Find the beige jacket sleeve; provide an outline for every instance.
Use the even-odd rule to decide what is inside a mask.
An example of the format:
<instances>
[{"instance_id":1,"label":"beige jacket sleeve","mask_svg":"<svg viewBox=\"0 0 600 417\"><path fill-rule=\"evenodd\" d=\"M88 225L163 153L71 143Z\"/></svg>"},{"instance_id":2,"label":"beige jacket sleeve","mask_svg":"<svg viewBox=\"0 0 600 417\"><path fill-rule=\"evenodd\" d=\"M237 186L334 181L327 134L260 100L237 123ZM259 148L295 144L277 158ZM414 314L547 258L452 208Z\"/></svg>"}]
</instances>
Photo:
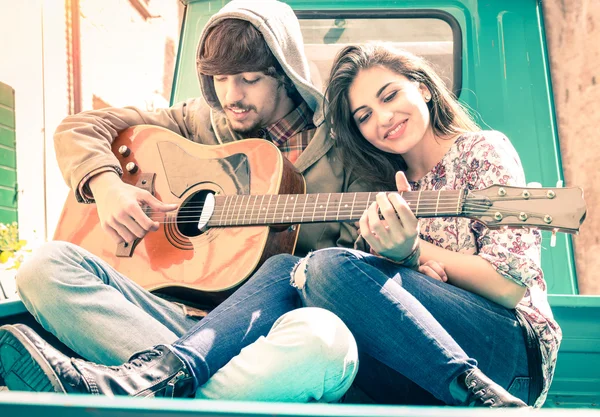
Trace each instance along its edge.
<instances>
[{"instance_id":1,"label":"beige jacket sleeve","mask_svg":"<svg viewBox=\"0 0 600 417\"><path fill-rule=\"evenodd\" d=\"M134 107L118 108L109 108L101 110L83 112L66 118L58 127L54 136L54 142L58 165L66 182L74 192L78 201L92 202L80 194L83 179L88 180L93 174L112 169L120 175L122 172L118 161L111 151L111 144L120 132L130 127L145 124L153 125L165 128L189 139L194 139L193 135L196 130L194 113L198 111L200 107L206 106L205 102L198 103L198 99L192 99L178 104L173 107L152 112L143 111Z\"/></svg>"}]
</instances>

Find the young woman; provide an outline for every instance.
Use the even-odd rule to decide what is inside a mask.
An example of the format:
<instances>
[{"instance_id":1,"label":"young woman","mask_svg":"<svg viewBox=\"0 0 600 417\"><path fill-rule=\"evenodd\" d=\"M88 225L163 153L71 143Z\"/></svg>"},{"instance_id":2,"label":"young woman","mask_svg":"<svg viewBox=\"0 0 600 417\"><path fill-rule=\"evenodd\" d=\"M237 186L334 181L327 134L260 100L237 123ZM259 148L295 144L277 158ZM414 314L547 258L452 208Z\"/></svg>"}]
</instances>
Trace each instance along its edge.
<instances>
[{"instance_id":1,"label":"young woman","mask_svg":"<svg viewBox=\"0 0 600 417\"><path fill-rule=\"evenodd\" d=\"M295 270L293 278L306 305L326 308L340 317L355 335L362 356L356 383L378 402L465 404L471 400L486 405L524 406L505 389L529 404L543 404L553 373L561 332L550 311L540 261L540 232L525 229L492 231L466 218L416 218L401 194L380 192L360 220L360 234L370 247L370 253L340 248L324 249L307 256ZM382 43L343 48L334 62L327 92L331 123L346 164L374 190L474 190L497 184L525 186L524 173L517 153L503 133L480 130L426 62L410 53L394 50ZM434 205L436 201L421 201L421 208Z\"/></svg>"}]
</instances>

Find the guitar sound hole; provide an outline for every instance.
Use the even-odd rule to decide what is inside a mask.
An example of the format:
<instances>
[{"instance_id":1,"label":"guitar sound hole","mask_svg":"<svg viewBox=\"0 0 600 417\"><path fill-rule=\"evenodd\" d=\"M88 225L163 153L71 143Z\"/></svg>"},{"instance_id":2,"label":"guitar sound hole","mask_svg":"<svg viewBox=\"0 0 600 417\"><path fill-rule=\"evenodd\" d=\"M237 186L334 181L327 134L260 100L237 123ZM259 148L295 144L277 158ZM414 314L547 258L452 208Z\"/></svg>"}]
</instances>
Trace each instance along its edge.
<instances>
[{"instance_id":1,"label":"guitar sound hole","mask_svg":"<svg viewBox=\"0 0 600 417\"><path fill-rule=\"evenodd\" d=\"M203 190L194 194L183 203L177 215L177 227L182 235L189 237L193 237L201 235L203 232L198 229L198 225L207 194L214 194L214 192L207 190Z\"/></svg>"}]
</instances>

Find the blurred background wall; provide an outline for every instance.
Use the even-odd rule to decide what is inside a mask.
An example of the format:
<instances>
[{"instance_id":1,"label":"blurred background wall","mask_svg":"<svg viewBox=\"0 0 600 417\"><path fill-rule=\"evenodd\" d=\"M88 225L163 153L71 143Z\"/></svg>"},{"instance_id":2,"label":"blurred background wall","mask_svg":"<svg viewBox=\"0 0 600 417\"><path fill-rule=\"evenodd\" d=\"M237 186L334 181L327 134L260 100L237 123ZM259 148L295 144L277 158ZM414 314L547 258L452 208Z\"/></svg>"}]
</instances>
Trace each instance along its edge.
<instances>
[{"instance_id":1,"label":"blurred background wall","mask_svg":"<svg viewBox=\"0 0 600 417\"><path fill-rule=\"evenodd\" d=\"M542 0L549 56L551 64L551 72L565 179L567 185L577 185L583 187L587 204L587 217L580 234L574 238L576 254L576 267L581 294L600 294L600 210L599 206L600 202L600 138L597 130L600 125L600 0Z\"/></svg>"}]
</instances>

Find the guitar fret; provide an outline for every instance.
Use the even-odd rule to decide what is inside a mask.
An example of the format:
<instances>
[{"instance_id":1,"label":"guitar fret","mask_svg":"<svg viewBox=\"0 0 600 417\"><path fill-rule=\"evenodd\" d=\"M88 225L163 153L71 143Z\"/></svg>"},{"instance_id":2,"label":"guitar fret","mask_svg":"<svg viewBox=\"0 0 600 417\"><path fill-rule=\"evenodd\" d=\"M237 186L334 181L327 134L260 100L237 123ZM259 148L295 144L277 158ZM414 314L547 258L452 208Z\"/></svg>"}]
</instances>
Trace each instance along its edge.
<instances>
[{"instance_id":1,"label":"guitar fret","mask_svg":"<svg viewBox=\"0 0 600 417\"><path fill-rule=\"evenodd\" d=\"M252 208L250 217L249 222L249 224L252 224L254 216L254 212L257 200L258 200L258 196L254 196L254 202Z\"/></svg>"},{"instance_id":2,"label":"guitar fret","mask_svg":"<svg viewBox=\"0 0 600 417\"><path fill-rule=\"evenodd\" d=\"M340 203L339 203L336 217L336 221L339 221L339 216L341 207L343 200L343 194L340 194Z\"/></svg>"},{"instance_id":3,"label":"guitar fret","mask_svg":"<svg viewBox=\"0 0 600 417\"><path fill-rule=\"evenodd\" d=\"M225 223L226 226L227 224L227 217L231 208L231 200L233 200L233 196L232 195L230 199L229 196L226 199L227 207L227 211L224 219ZM230 201L227 201L228 200Z\"/></svg>"},{"instance_id":4,"label":"guitar fret","mask_svg":"<svg viewBox=\"0 0 600 417\"><path fill-rule=\"evenodd\" d=\"M317 194L316 196L314 209L313 210L312 220L314 223L315 218L316 210L318 203L318 199L320 195L321 194Z\"/></svg>"},{"instance_id":5,"label":"guitar fret","mask_svg":"<svg viewBox=\"0 0 600 417\"><path fill-rule=\"evenodd\" d=\"M265 195L262 195L262 197L258 213L256 219L256 223L254 224L260 224L260 214L261 210L264 210L264 203Z\"/></svg>"},{"instance_id":6,"label":"guitar fret","mask_svg":"<svg viewBox=\"0 0 600 417\"><path fill-rule=\"evenodd\" d=\"M236 204L240 203L237 209L238 212L236 220L236 225L239 225L240 223L241 212L242 210L244 198L246 196L242 195L237 197Z\"/></svg>"},{"instance_id":7,"label":"guitar fret","mask_svg":"<svg viewBox=\"0 0 600 417\"><path fill-rule=\"evenodd\" d=\"M239 207L238 208L238 214L236 220L236 225L239 225L241 212L242 207L244 199L244 197L242 194L241 198L242 202L241 200ZM237 200L236 198L236 202L237 204Z\"/></svg>"},{"instance_id":8,"label":"guitar fret","mask_svg":"<svg viewBox=\"0 0 600 417\"><path fill-rule=\"evenodd\" d=\"M237 195L232 195L231 199L230 200L230 210L227 217L226 221L228 225L232 225L234 213L235 211L235 202L237 199Z\"/></svg>"},{"instance_id":9,"label":"guitar fret","mask_svg":"<svg viewBox=\"0 0 600 417\"><path fill-rule=\"evenodd\" d=\"M295 214L296 206L299 196L294 197L296 198L292 197L294 200L294 205L292 209L291 219L293 222L295 218Z\"/></svg>"},{"instance_id":10,"label":"guitar fret","mask_svg":"<svg viewBox=\"0 0 600 417\"><path fill-rule=\"evenodd\" d=\"M419 206L422 192L422 190L420 190L418 196L417 204L416 209L415 216L418 217Z\"/></svg>"},{"instance_id":11,"label":"guitar fret","mask_svg":"<svg viewBox=\"0 0 600 417\"><path fill-rule=\"evenodd\" d=\"M306 209L306 205L308 201L309 195L307 194L303 197L305 197L305 200L300 220L300 223L302 223L304 216L305 211Z\"/></svg>"},{"instance_id":12,"label":"guitar fret","mask_svg":"<svg viewBox=\"0 0 600 417\"><path fill-rule=\"evenodd\" d=\"M352 202L350 215L350 219L353 219L353 214L354 206L356 199L357 193L354 193L353 201Z\"/></svg>"},{"instance_id":13,"label":"guitar fret","mask_svg":"<svg viewBox=\"0 0 600 417\"><path fill-rule=\"evenodd\" d=\"M435 213L436 217L438 215L438 211L440 198L441 190L439 190L438 193L436 205Z\"/></svg>"},{"instance_id":14,"label":"guitar fret","mask_svg":"<svg viewBox=\"0 0 600 417\"><path fill-rule=\"evenodd\" d=\"M329 203L331 196L331 192L330 194L329 192L328 197L325 207L324 215L323 220L326 221L327 216L329 208Z\"/></svg>"},{"instance_id":15,"label":"guitar fret","mask_svg":"<svg viewBox=\"0 0 600 417\"><path fill-rule=\"evenodd\" d=\"M266 209L264 221L265 225L267 222L267 217L269 212L271 201L273 197L272 195L270 196L269 197L269 201Z\"/></svg>"},{"instance_id":16,"label":"guitar fret","mask_svg":"<svg viewBox=\"0 0 600 417\"><path fill-rule=\"evenodd\" d=\"M247 214L248 208L250 201L251 196L249 194L248 196L248 200L245 206L244 216L242 220L243 224L247 221Z\"/></svg>"},{"instance_id":17,"label":"guitar fret","mask_svg":"<svg viewBox=\"0 0 600 417\"><path fill-rule=\"evenodd\" d=\"M285 203L283 210L282 219L282 223L285 223L285 216L287 208L287 206L290 196L288 196L290 195L286 196Z\"/></svg>"},{"instance_id":18,"label":"guitar fret","mask_svg":"<svg viewBox=\"0 0 600 417\"><path fill-rule=\"evenodd\" d=\"M280 195L277 195L277 200L274 208L273 215L273 223L275 223L275 219L277 211L278 205L279 205Z\"/></svg>"},{"instance_id":19,"label":"guitar fret","mask_svg":"<svg viewBox=\"0 0 600 417\"><path fill-rule=\"evenodd\" d=\"M224 213L221 213L221 216L219 218L219 226L222 226L223 217L222 214ZM226 195L225 200L223 204L223 210L224 212L225 208L227 200L227 196Z\"/></svg>"}]
</instances>

